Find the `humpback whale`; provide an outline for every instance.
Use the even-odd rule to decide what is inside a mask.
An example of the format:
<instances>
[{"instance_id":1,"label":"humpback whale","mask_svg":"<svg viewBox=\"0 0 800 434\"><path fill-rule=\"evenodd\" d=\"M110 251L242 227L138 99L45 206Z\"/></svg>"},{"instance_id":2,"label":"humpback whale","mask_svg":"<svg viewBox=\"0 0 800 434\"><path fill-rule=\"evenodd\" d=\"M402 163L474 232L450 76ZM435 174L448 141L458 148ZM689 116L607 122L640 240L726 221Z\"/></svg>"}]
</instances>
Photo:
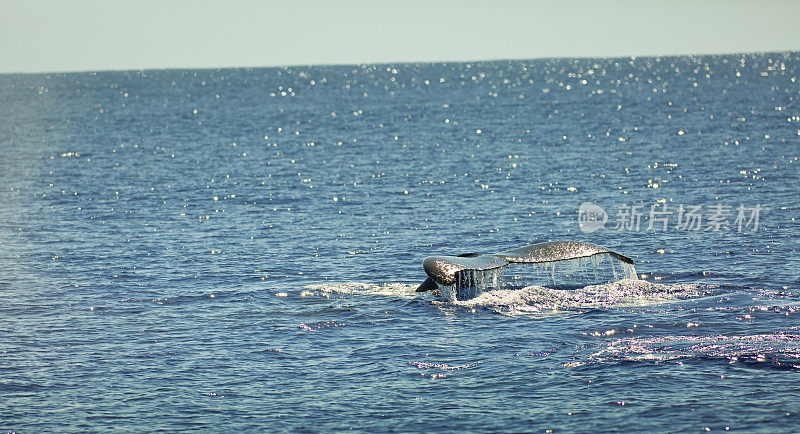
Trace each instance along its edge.
<instances>
[{"instance_id":1,"label":"humpback whale","mask_svg":"<svg viewBox=\"0 0 800 434\"><path fill-rule=\"evenodd\" d=\"M439 290L443 298L454 300L464 300L469 299L489 290L518 285L506 284L505 268L512 264L528 264L530 269L511 276L512 282L523 280L519 283L578 287L609 282L624 278L637 279L633 260L621 254L593 244L567 241L559 241L533 244L492 254L467 253L455 256L432 256L424 259L423 268L428 277L415 291L420 292Z\"/></svg>"}]
</instances>

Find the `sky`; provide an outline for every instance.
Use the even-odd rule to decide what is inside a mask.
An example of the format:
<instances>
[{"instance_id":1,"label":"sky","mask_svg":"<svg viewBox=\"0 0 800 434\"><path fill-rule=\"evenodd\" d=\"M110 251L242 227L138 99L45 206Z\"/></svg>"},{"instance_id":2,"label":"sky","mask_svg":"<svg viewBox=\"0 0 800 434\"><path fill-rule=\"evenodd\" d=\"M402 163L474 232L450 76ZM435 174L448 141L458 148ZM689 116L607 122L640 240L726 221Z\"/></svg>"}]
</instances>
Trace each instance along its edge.
<instances>
[{"instance_id":1,"label":"sky","mask_svg":"<svg viewBox=\"0 0 800 434\"><path fill-rule=\"evenodd\" d=\"M570 57L602 57L759 52L800 50L800 0L677 0L671 1L597 0L591 1L459 0L347 0L225 1L187 0L0 0L0 73L252 66L274 66L323 64L390 63L417 61L460 61Z\"/></svg>"}]
</instances>

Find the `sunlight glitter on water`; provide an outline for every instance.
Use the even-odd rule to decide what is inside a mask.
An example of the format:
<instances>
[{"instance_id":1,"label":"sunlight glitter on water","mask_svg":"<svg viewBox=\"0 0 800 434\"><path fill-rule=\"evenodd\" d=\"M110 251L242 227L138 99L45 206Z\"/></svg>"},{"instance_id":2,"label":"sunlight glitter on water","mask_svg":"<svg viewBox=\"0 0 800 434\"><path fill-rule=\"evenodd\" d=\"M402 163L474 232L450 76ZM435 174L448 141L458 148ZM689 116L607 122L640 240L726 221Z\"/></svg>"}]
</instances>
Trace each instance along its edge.
<instances>
[{"instance_id":1,"label":"sunlight glitter on water","mask_svg":"<svg viewBox=\"0 0 800 434\"><path fill-rule=\"evenodd\" d=\"M594 362L623 361L666 361L691 358L727 359L730 363L743 362L760 362L796 368L800 368L800 336L797 329L766 334L746 335L742 336L734 335L667 336L647 338L643 337L618 339L611 342L602 350L591 355L589 359Z\"/></svg>"},{"instance_id":2,"label":"sunlight glitter on water","mask_svg":"<svg viewBox=\"0 0 800 434\"><path fill-rule=\"evenodd\" d=\"M795 431L800 407L796 400L798 297L797 215L798 167L797 52L746 55L514 61L25 75L0 75L0 193L0 394L7 430L30 431L187 430L276 431L440 431L690 431L731 428L746 431ZM508 269L503 287L457 303L415 290L425 277L419 265L427 254L499 251L511 245L565 239L614 246L636 260L641 281L614 276L564 289L546 266L531 276ZM581 232L575 213L584 200L603 206L739 203L769 207L755 231L615 230L613 224L590 234ZM582 267L565 276L595 276Z\"/></svg>"}]
</instances>

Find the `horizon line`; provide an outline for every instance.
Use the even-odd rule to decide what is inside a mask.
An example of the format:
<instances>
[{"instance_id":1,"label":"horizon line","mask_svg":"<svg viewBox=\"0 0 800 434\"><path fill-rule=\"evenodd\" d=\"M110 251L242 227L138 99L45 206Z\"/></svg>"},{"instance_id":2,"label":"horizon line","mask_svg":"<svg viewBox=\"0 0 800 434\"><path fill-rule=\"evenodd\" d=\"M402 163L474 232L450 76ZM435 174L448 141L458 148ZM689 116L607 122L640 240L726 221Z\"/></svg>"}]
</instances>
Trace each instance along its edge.
<instances>
[{"instance_id":1,"label":"horizon line","mask_svg":"<svg viewBox=\"0 0 800 434\"><path fill-rule=\"evenodd\" d=\"M600 56L575 56L500 58L490 58L459 60L448 59L444 60L410 60L363 62L337 62L270 64L234 65L179 66L147 67L127 67L113 68L53 70L47 71L14 71L0 72L0 76L9 75L34 75L127 72L168 71L211 70L245 69L293 68L323 66L330 67L381 65L438 64L493 62L584 59L625 59L652 58L694 57L717 56L737 56L799 53L799 49L785 50L748 51L737 52L729 51L694 53L626 55Z\"/></svg>"}]
</instances>

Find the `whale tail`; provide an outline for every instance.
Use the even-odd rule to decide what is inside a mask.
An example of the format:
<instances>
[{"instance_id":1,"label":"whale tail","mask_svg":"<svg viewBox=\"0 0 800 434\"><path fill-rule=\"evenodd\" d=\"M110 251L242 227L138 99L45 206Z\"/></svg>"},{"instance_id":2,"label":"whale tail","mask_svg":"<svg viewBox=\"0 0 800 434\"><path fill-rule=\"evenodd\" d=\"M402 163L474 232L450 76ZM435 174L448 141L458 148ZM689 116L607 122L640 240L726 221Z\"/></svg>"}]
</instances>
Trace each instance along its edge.
<instances>
[{"instance_id":1,"label":"whale tail","mask_svg":"<svg viewBox=\"0 0 800 434\"><path fill-rule=\"evenodd\" d=\"M472 253L456 256L436 256L425 258L422 265L428 277L416 290L421 292L439 289L443 298L462 300L472 298L487 290L497 289L507 286L518 287L536 284L567 288L575 288L595 283L602 283L627 278L636 278L633 260L626 256L593 244L562 241L534 244L493 254L480 254ZM511 264L527 264L529 267L513 267L513 272L504 270Z\"/></svg>"}]
</instances>

